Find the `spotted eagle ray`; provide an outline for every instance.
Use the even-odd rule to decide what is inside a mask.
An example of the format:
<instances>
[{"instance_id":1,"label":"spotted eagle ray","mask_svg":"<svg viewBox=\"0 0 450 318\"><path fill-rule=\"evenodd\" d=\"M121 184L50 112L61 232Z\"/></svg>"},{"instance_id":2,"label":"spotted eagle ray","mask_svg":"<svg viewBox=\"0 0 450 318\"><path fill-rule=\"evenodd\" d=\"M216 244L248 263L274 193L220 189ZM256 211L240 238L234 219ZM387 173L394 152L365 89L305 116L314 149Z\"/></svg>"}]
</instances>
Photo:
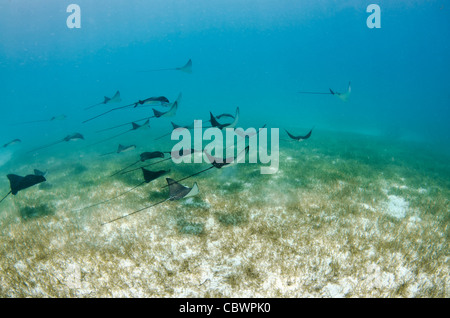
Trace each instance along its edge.
<instances>
[{"instance_id":1,"label":"spotted eagle ray","mask_svg":"<svg viewBox=\"0 0 450 318\"><path fill-rule=\"evenodd\" d=\"M179 105L182 99L182 93L180 92L177 97L175 101ZM173 106L173 102L172 104L170 103L165 104L160 106L168 107L172 107Z\"/></svg>"},{"instance_id":2,"label":"spotted eagle ray","mask_svg":"<svg viewBox=\"0 0 450 318\"><path fill-rule=\"evenodd\" d=\"M187 187L182 185L170 178L165 178L168 184L169 190L169 196L168 198L155 203L130 213L101 224L102 226L116 221L127 217L145 210L151 208L168 201L172 201L179 200L185 198L193 197L199 193L199 189L197 183L195 182L192 188Z\"/></svg>"},{"instance_id":3,"label":"spotted eagle ray","mask_svg":"<svg viewBox=\"0 0 450 318\"><path fill-rule=\"evenodd\" d=\"M24 177L14 174L8 174L7 177L9 179L10 185L10 190L0 201L0 203L7 197L11 194L16 195L19 191L23 190L32 186L43 182L46 181L45 177L41 175L37 175L35 174L31 175L27 175Z\"/></svg>"},{"instance_id":4,"label":"spotted eagle ray","mask_svg":"<svg viewBox=\"0 0 450 318\"><path fill-rule=\"evenodd\" d=\"M116 151L102 154L99 156L103 156L117 153L117 154L131 150L135 149L136 147L136 145L134 145L124 146L120 144L119 143L118 148Z\"/></svg>"},{"instance_id":5,"label":"spotted eagle ray","mask_svg":"<svg viewBox=\"0 0 450 318\"><path fill-rule=\"evenodd\" d=\"M167 102L156 103L150 104L152 103L148 103L144 105L140 106L141 108L145 107L160 106L165 107L167 108L172 107L175 102L179 105L182 99L182 93L180 92L177 97L175 101L171 103L172 102L167 101ZM161 97L164 98L166 97Z\"/></svg>"},{"instance_id":6,"label":"spotted eagle ray","mask_svg":"<svg viewBox=\"0 0 450 318\"><path fill-rule=\"evenodd\" d=\"M182 67L170 68L154 69L150 70L138 71L141 72L151 72L162 71L166 71L175 70L180 71L191 74L192 72L192 61L190 58L187 63L183 66Z\"/></svg>"},{"instance_id":7,"label":"spotted eagle ray","mask_svg":"<svg viewBox=\"0 0 450 318\"><path fill-rule=\"evenodd\" d=\"M10 142L4 144L3 147L4 148L5 148L11 145L14 145L21 142L21 140L19 139L13 139L15 140L11 140Z\"/></svg>"},{"instance_id":8,"label":"spotted eagle ray","mask_svg":"<svg viewBox=\"0 0 450 318\"><path fill-rule=\"evenodd\" d=\"M156 151L152 152L144 152L140 154L140 159L135 162L116 172L109 176L113 176L118 174L136 164L140 162L144 162L144 161L156 158L164 158L164 153L160 151Z\"/></svg>"},{"instance_id":9,"label":"spotted eagle ray","mask_svg":"<svg viewBox=\"0 0 450 318\"><path fill-rule=\"evenodd\" d=\"M102 116L107 114L113 111L126 108L135 108L139 106L151 104L151 105L155 105L159 104L162 105L168 103L169 103L169 101L166 97L162 96L157 96L159 97L152 97L142 100L136 101L138 102L133 103L123 106L113 108L100 114L90 118L81 123L85 123Z\"/></svg>"},{"instance_id":10,"label":"spotted eagle ray","mask_svg":"<svg viewBox=\"0 0 450 318\"><path fill-rule=\"evenodd\" d=\"M231 123L226 124L222 124L218 122L216 117L210 112L210 120L212 127L216 127L220 129L221 130L224 128L233 128L236 126L239 119L239 107L237 107L235 116L234 117L234 121ZM226 115L228 115L227 113Z\"/></svg>"},{"instance_id":11,"label":"spotted eagle ray","mask_svg":"<svg viewBox=\"0 0 450 318\"><path fill-rule=\"evenodd\" d=\"M120 97L120 93L121 92L117 91L114 96L110 98L106 96L104 96L104 101L84 108L84 110L87 110L100 105L112 103L117 103L122 101L122 99Z\"/></svg>"},{"instance_id":12,"label":"spotted eagle ray","mask_svg":"<svg viewBox=\"0 0 450 318\"><path fill-rule=\"evenodd\" d=\"M291 139L296 141L300 141L308 139L311 135L314 128L310 130L306 135L302 136L295 136L291 134L285 129L286 132Z\"/></svg>"},{"instance_id":13,"label":"spotted eagle ray","mask_svg":"<svg viewBox=\"0 0 450 318\"><path fill-rule=\"evenodd\" d=\"M62 142L67 142L73 140L84 140L84 136L79 133L73 133L75 134L68 135L64 138L63 139L44 146L39 147L29 151L27 153L35 152L35 151L50 147L54 145L58 144Z\"/></svg>"},{"instance_id":14,"label":"spotted eagle ray","mask_svg":"<svg viewBox=\"0 0 450 318\"><path fill-rule=\"evenodd\" d=\"M182 99L182 93L180 92L177 97L175 101L171 103L172 102L162 102L159 104L146 104L139 107L147 107L158 106L162 106L168 108L168 107L172 107L175 102L179 105Z\"/></svg>"},{"instance_id":15,"label":"spotted eagle ray","mask_svg":"<svg viewBox=\"0 0 450 318\"><path fill-rule=\"evenodd\" d=\"M143 181L129 189L111 198L91 205L78 209L74 211L79 211L96 206L109 202L122 196L130 192L146 183L148 183L170 172L170 170L166 170L152 171L142 168L143 175L144 179L144 181Z\"/></svg>"},{"instance_id":16,"label":"spotted eagle ray","mask_svg":"<svg viewBox=\"0 0 450 318\"><path fill-rule=\"evenodd\" d=\"M351 84L349 81L347 92L343 93L334 92L334 91L330 89L331 94L337 97L343 101L347 101L351 93Z\"/></svg>"},{"instance_id":17,"label":"spotted eagle ray","mask_svg":"<svg viewBox=\"0 0 450 318\"><path fill-rule=\"evenodd\" d=\"M154 116L153 116L149 118L157 117L155 118L166 117L172 117L176 115L176 112L178 107L178 103L176 100L168 111L164 112L159 111L153 108Z\"/></svg>"},{"instance_id":18,"label":"spotted eagle ray","mask_svg":"<svg viewBox=\"0 0 450 318\"><path fill-rule=\"evenodd\" d=\"M329 95L333 95L337 97L343 101L347 101L350 95L351 91L351 84L349 81L347 92L343 93L341 93L334 91L330 88L329 87L329 92L315 92L301 91L297 93L304 94L312 94Z\"/></svg>"},{"instance_id":19,"label":"spotted eagle ray","mask_svg":"<svg viewBox=\"0 0 450 318\"><path fill-rule=\"evenodd\" d=\"M226 158L217 158L212 156L205 151L203 152L206 154L209 161L212 165L209 167L200 171L183 178L176 181L177 182L183 181L187 179L207 171L213 168L221 169L222 168L226 166L232 166L234 165L243 159L248 152L249 150L249 146L248 146L236 156L236 158L232 157ZM169 185L162 187L164 188L168 186L170 186Z\"/></svg>"}]
</instances>

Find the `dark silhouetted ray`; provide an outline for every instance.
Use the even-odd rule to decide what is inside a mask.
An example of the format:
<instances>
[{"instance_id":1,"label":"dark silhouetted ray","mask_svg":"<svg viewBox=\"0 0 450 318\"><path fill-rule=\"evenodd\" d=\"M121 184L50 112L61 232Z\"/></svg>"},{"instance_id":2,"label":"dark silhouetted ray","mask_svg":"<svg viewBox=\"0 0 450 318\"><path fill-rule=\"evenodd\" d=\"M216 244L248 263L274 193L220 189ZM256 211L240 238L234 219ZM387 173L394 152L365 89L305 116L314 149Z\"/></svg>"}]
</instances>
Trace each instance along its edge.
<instances>
[{"instance_id":1,"label":"dark silhouetted ray","mask_svg":"<svg viewBox=\"0 0 450 318\"><path fill-rule=\"evenodd\" d=\"M291 134L285 129L286 132L291 139L296 141L300 141L310 138L310 137L314 128L310 130L309 133L303 136L295 136Z\"/></svg>"},{"instance_id":2,"label":"dark silhouetted ray","mask_svg":"<svg viewBox=\"0 0 450 318\"><path fill-rule=\"evenodd\" d=\"M22 141L19 139L13 139L15 140L11 140L10 142L4 144L3 147L5 148L11 145L14 145L19 143Z\"/></svg>"},{"instance_id":3,"label":"dark silhouetted ray","mask_svg":"<svg viewBox=\"0 0 450 318\"><path fill-rule=\"evenodd\" d=\"M146 100L145 103L137 103L134 105L134 109L135 108L140 105L158 104L162 105L166 105L170 103L168 99L167 98L163 96L158 96L160 97L152 97Z\"/></svg>"},{"instance_id":4,"label":"dark silhouetted ray","mask_svg":"<svg viewBox=\"0 0 450 318\"><path fill-rule=\"evenodd\" d=\"M176 70L181 71L187 73L192 73L192 62L190 58L189 60L184 66L180 67L172 68L168 68L156 69L140 71L138 72L150 72L165 71Z\"/></svg>"},{"instance_id":5,"label":"dark silhouetted ray","mask_svg":"<svg viewBox=\"0 0 450 318\"><path fill-rule=\"evenodd\" d=\"M110 98L106 96L104 96L104 101L84 108L84 110L87 110L97 106L105 104L121 102L122 101L120 97L120 93L121 92L117 91L114 96Z\"/></svg>"},{"instance_id":6,"label":"dark silhouetted ray","mask_svg":"<svg viewBox=\"0 0 450 318\"><path fill-rule=\"evenodd\" d=\"M84 140L84 136L79 133L76 133L68 135L61 140L36 148L27 152L28 153L34 152L39 150L47 148L63 142L66 142L74 140Z\"/></svg>"},{"instance_id":7,"label":"dark silhouetted ray","mask_svg":"<svg viewBox=\"0 0 450 318\"><path fill-rule=\"evenodd\" d=\"M194 187L190 188L182 185L176 181L170 178L166 178L169 188L169 200L174 201L172 200L177 200L188 197L194 196L198 194L199 192L198 188L197 183L194 183Z\"/></svg>"},{"instance_id":8,"label":"dark silhouetted ray","mask_svg":"<svg viewBox=\"0 0 450 318\"><path fill-rule=\"evenodd\" d=\"M46 181L45 177L40 175L27 175L24 177L14 174L8 174L7 177L9 179L10 185L10 189L11 189L0 201L0 203L10 194L16 195L19 191L26 189L32 186L43 182Z\"/></svg>"},{"instance_id":9,"label":"dark silhouetted ray","mask_svg":"<svg viewBox=\"0 0 450 318\"><path fill-rule=\"evenodd\" d=\"M167 174L171 170L167 170L151 171L144 168L141 168L143 172L145 182L148 183L158 178L163 175Z\"/></svg>"},{"instance_id":10,"label":"dark silhouetted ray","mask_svg":"<svg viewBox=\"0 0 450 318\"><path fill-rule=\"evenodd\" d=\"M145 207L130 213L117 218L111 220L102 224L102 226L116 221L127 217L145 210L163 203L169 201L173 201L194 196L199 193L199 189L197 183L194 183L193 187L191 188L182 185L170 178L166 178L169 188L169 196L168 198Z\"/></svg>"},{"instance_id":11,"label":"dark silhouetted ray","mask_svg":"<svg viewBox=\"0 0 450 318\"><path fill-rule=\"evenodd\" d=\"M231 123L226 124L222 124L217 121L217 117L213 117L215 116L210 112L210 120L212 127L216 127L222 130L224 128L233 128L236 126L239 119L239 108L238 106L236 110L236 114L234 117L234 121ZM222 116L230 116L232 115L226 114L222 114Z\"/></svg>"},{"instance_id":12,"label":"dark silhouetted ray","mask_svg":"<svg viewBox=\"0 0 450 318\"><path fill-rule=\"evenodd\" d=\"M75 134L68 135L62 140L66 142L73 140L80 140L80 139L84 140L84 138L82 134L78 133L73 133Z\"/></svg>"}]
</instances>

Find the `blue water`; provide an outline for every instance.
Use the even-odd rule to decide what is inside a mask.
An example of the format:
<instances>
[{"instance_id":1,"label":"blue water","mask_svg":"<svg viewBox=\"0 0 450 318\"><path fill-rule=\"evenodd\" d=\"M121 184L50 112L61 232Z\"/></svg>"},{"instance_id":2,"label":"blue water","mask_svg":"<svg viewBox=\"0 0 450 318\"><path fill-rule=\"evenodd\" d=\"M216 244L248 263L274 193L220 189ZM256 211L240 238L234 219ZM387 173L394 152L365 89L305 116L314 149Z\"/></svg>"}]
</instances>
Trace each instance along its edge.
<instances>
[{"instance_id":1,"label":"blue water","mask_svg":"<svg viewBox=\"0 0 450 318\"><path fill-rule=\"evenodd\" d=\"M266 123L273 127L311 127L387 135L435 143L448 148L450 131L450 99L448 75L450 70L449 7L442 1L416 1L407 5L378 0L381 10L381 29L369 29L366 25L366 1L172 1L76 1L81 9L81 29L69 29L66 25L68 1L31 2L27 1L4 2L0 4L0 66L2 106L2 142L14 138L22 139L25 148L27 139L50 141L71 131L88 132L110 121L116 123L121 114L113 114L89 125L81 125L80 121L97 112L86 113L81 110L120 89L125 103L157 95L167 96L172 100L182 91L185 104L180 108L177 120L208 117L208 111L231 112L239 105L242 110L244 123L259 125ZM8 123L49 118L62 113L69 117L62 125L9 127ZM297 94L301 90L328 92L328 88L344 92L349 81L353 82L350 102L344 103L330 96ZM193 74L174 72L140 73L136 71L148 69L181 66L190 58L194 61Z\"/></svg>"}]
</instances>

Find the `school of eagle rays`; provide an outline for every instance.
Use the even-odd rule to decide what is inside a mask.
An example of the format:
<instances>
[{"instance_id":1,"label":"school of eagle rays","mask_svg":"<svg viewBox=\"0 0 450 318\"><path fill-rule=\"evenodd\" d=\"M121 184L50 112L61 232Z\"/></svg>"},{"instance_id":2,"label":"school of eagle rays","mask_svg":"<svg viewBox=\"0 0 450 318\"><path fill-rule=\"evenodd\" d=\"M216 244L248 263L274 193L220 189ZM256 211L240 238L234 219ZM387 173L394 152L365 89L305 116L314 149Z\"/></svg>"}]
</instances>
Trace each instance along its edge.
<instances>
[{"instance_id":1,"label":"school of eagle rays","mask_svg":"<svg viewBox=\"0 0 450 318\"><path fill-rule=\"evenodd\" d=\"M200 193L198 183L194 182L192 187L184 186L181 182L214 168L219 169L226 166L231 166L240 161L249 151L248 145L244 150L237 154L235 158L220 158L214 157L202 149L184 149L177 151L154 150L141 153L138 160L117 171L113 172L110 176L122 175L137 170L141 170L143 177L142 181L129 189L115 196L99 202L76 209L78 211L98 206L116 199L125 195L137 188L169 174L172 170L149 170L148 167L175 158L194 155L196 153L205 153L211 165L207 168L177 180L166 177L167 185L161 188L168 188L169 192L167 198L143 207L139 209L101 224L105 225L122 219L151 208L168 201L179 200L195 196ZM166 96L153 96L137 100L129 104L111 108L87 119L81 123L84 124L115 111L127 109L131 110L138 107L162 107L165 111L152 108L153 114L149 116L96 131L101 132L117 129L121 127L129 127L127 129L104 139L88 145L93 146L113 139L120 136L149 126L150 120L167 117L174 117L181 102L182 96L181 92L173 103ZM34 169L33 173L23 176L12 173L6 174L10 184L10 191L3 196L0 203L4 201L10 194L17 195L21 191L38 184L47 181L46 176L47 172L43 172L38 169ZM210 112L209 120L211 127L215 127L221 130L227 128L235 128L239 120L239 106L234 115L227 113L216 115ZM61 143L70 142L76 140L86 140L80 132L76 132L47 144L31 149L26 153L36 153ZM122 100L120 92L118 91L111 97L105 96L103 101L82 108L86 111L105 105L119 104ZM333 95L344 101L348 99L351 89L350 82L346 93L338 93L329 88L329 92L309 92L301 91L297 93L307 94ZM148 70L142 72L165 71L171 70L192 73L192 60L191 59L182 67ZM40 119L18 123L17 126L31 123L48 122L67 119L65 115L59 115L46 119ZM119 144L117 150L102 154L101 157L136 149L136 144L126 145ZM287 141L300 141L310 138L313 130L312 129L304 135L295 135L285 130L288 137ZM193 129L192 125L182 126L171 122L172 130L155 139L157 140L169 135L175 130L186 129ZM15 139L3 144L4 148L13 146L21 141L21 139ZM152 161L139 167L134 166L148 161ZM248 138L254 137L247 134Z\"/></svg>"}]
</instances>

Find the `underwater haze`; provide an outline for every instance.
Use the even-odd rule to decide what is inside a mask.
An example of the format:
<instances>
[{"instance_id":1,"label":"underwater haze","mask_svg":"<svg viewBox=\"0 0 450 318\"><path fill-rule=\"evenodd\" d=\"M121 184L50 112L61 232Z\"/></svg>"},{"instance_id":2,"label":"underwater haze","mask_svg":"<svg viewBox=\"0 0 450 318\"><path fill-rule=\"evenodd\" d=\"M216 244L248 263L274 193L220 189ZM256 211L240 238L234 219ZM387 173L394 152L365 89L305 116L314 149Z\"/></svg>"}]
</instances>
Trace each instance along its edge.
<instances>
[{"instance_id":1,"label":"underwater haze","mask_svg":"<svg viewBox=\"0 0 450 318\"><path fill-rule=\"evenodd\" d=\"M36 1L1 1L0 6L0 85L2 115L0 121L0 243L0 297L449 297L450 129L450 5L445 1L228 0ZM172 123L183 126L202 119L205 128L213 114L221 124L237 121L237 127L279 129L279 167L270 174L260 174L261 164L246 163L218 170L207 163L174 164L169 153L177 141L171 140ZM36 176L35 168L44 175L33 182L14 184L8 174ZM166 177L181 181L184 191L167 186ZM144 165L153 172L162 171L149 181L139 168ZM162 157L140 160L143 152L163 152ZM379 5L379 15L369 20L371 3ZM167 98L146 104L138 103L150 97ZM157 115L169 111L179 96L174 114ZM149 117L149 127L132 126L132 122L142 125ZM380 27L370 27L370 21L379 21ZM305 137L294 141L288 134Z\"/></svg>"}]
</instances>

